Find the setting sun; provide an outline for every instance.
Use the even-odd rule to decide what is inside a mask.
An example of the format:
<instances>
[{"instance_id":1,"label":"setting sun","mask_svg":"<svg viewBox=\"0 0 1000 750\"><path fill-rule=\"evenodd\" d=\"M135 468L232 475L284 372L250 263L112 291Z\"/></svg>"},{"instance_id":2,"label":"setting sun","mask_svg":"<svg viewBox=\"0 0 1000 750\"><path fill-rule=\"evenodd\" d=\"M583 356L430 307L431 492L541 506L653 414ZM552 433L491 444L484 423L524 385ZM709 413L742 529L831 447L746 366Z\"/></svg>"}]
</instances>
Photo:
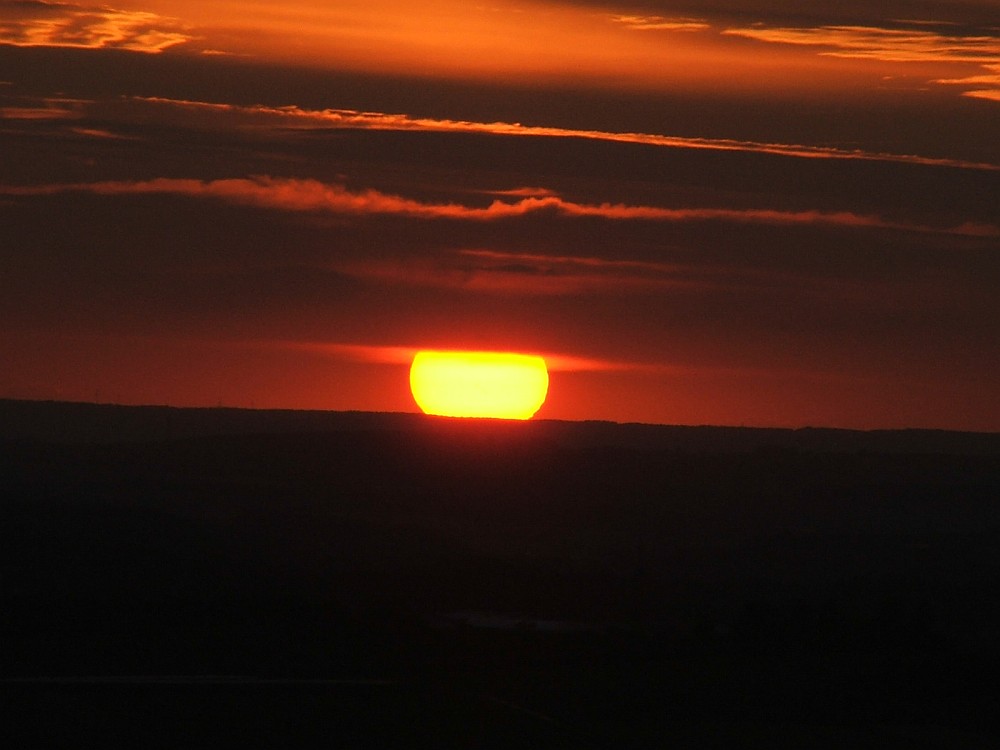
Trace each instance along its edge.
<instances>
[{"instance_id":1,"label":"setting sun","mask_svg":"<svg viewBox=\"0 0 1000 750\"><path fill-rule=\"evenodd\" d=\"M530 419L544 402L548 387L548 375L544 359L538 356L492 352L422 351L415 355L410 372L410 384L414 399L423 412L434 415L457 417L482 417L512 419Z\"/></svg>"}]
</instances>

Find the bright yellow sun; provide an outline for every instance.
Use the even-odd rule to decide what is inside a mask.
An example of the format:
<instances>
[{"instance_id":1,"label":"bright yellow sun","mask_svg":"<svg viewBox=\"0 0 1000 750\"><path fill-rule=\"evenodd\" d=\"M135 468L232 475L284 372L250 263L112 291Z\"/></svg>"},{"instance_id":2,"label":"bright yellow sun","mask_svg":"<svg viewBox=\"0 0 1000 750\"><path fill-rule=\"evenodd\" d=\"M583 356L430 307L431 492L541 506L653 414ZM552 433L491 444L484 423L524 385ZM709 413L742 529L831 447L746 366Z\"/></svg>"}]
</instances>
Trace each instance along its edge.
<instances>
[{"instance_id":1,"label":"bright yellow sun","mask_svg":"<svg viewBox=\"0 0 1000 750\"><path fill-rule=\"evenodd\" d=\"M545 401L549 380L544 358L537 356L495 352L421 351L415 355L410 371L411 390L418 406L427 414L456 417L483 417L513 419L530 419Z\"/></svg>"}]
</instances>

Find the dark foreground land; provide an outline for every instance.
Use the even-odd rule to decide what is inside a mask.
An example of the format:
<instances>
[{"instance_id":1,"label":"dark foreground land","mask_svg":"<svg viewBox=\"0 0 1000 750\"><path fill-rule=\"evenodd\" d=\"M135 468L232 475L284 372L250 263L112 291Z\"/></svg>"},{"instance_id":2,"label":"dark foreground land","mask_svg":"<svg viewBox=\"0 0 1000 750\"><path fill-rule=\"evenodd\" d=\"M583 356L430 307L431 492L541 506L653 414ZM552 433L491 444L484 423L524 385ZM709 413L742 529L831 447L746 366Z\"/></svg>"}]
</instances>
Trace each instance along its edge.
<instances>
[{"instance_id":1,"label":"dark foreground land","mask_svg":"<svg viewBox=\"0 0 1000 750\"><path fill-rule=\"evenodd\" d=\"M866 433L439 420L416 416L160 409L0 401L0 703L6 747L107 744L142 747L378 747L579 748L604 747L993 748L1000 732L1000 436L915 431Z\"/></svg>"}]
</instances>

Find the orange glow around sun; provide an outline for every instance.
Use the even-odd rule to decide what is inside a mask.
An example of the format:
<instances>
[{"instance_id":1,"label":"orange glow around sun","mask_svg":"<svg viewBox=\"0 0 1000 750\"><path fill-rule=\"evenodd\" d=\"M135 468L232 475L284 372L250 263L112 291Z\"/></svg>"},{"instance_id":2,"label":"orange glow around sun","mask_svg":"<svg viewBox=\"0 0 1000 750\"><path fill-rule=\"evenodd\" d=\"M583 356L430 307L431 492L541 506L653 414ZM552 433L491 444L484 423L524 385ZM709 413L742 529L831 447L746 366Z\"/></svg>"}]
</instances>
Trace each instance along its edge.
<instances>
[{"instance_id":1,"label":"orange glow around sun","mask_svg":"<svg viewBox=\"0 0 1000 750\"><path fill-rule=\"evenodd\" d=\"M414 356L410 371L410 385L416 403L425 414L454 417L480 417L529 420L541 406L546 398L549 379L544 358L537 356L495 352L421 351Z\"/></svg>"}]
</instances>

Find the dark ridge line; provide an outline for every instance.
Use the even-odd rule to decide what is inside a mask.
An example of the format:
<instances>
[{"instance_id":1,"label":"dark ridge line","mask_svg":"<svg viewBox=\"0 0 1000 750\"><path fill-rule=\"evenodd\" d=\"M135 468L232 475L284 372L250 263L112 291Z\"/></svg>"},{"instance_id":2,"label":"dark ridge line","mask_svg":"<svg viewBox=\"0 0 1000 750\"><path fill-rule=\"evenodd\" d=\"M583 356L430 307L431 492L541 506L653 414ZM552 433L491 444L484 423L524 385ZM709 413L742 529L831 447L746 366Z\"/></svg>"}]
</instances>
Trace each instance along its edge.
<instances>
[{"instance_id":1,"label":"dark ridge line","mask_svg":"<svg viewBox=\"0 0 1000 750\"><path fill-rule=\"evenodd\" d=\"M0 441L69 444L107 444L231 437L309 435L355 433L405 433L435 440L458 436L480 440L537 440L561 447L739 453L763 451L931 453L970 455L1000 455L1000 433L918 428L863 430L807 426L798 428L707 425L669 425L604 421L531 420L526 422L502 420L431 417L420 413L270 409L254 409L242 407L188 407L0 399Z\"/></svg>"}]
</instances>

